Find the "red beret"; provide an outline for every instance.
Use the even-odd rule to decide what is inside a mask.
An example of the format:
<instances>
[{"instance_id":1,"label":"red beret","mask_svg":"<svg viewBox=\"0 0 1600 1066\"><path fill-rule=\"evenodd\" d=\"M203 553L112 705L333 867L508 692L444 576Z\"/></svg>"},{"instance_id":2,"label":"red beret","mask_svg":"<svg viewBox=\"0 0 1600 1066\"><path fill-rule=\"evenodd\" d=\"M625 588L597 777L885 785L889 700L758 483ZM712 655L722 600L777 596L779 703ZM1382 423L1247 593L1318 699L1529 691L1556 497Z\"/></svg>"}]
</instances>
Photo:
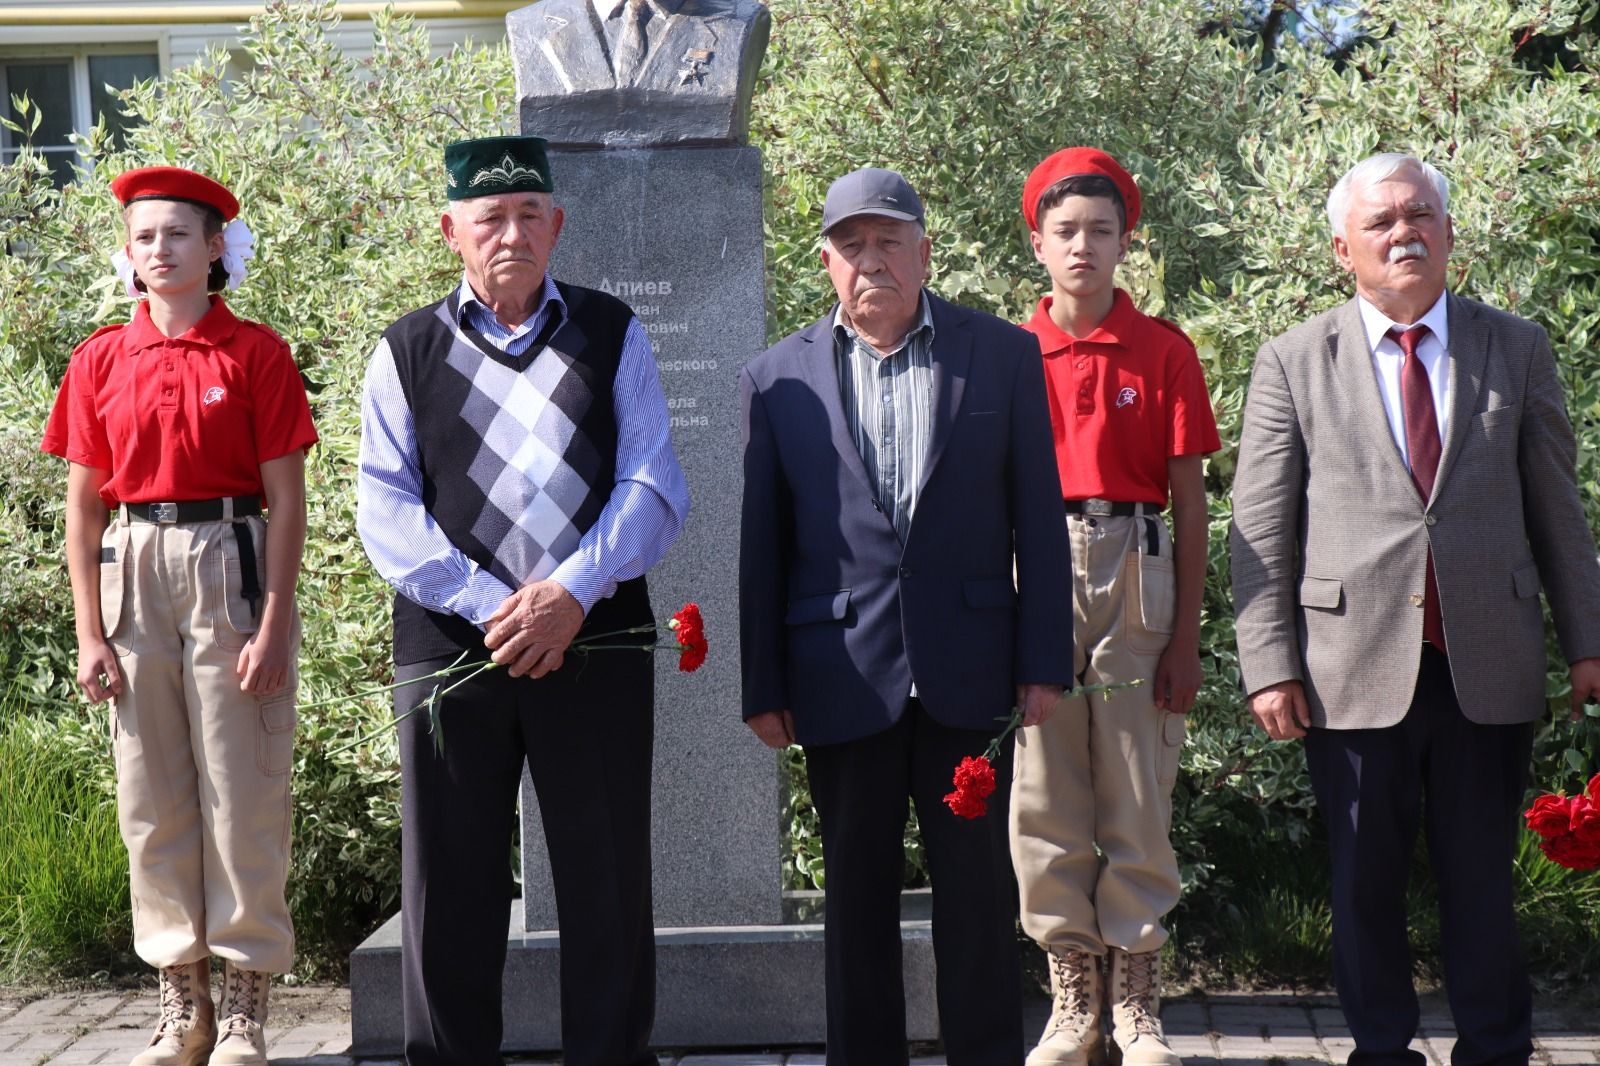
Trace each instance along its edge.
<instances>
[{"instance_id":1,"label":"red beret","mask_svg":"<svg viewBox=\"0 0 1600 1066\"><path fill-rule=\"evenodd\" d=\"M194 202L212 207L221 213L225 222L233 219L239 212L239 202L222 184L186 168L159 166L126 171L112 181L111 188L118 201L125 206L139 199L168 199Z\"/></svg>"},{"instance_id":2,"label":"red beret","mask_svg":"<svg viewBox=\"0 0 1600 1066\"><path fill-rule=\"evenodd\" d=\"M1133 230L1141 216L1141 198L1138 187L1128 172L1120 166L1112 156L1098 149L1087 147L1073 147L1056 151L1035 167L1026 180L1022 197L1022 210L1030 230L1038 230L1037 213L1040 197L1061 179L1074 176L1097 175L1109 179L1117 189L1124 203L1127 229Z\"/></svg>"}]
</instances>

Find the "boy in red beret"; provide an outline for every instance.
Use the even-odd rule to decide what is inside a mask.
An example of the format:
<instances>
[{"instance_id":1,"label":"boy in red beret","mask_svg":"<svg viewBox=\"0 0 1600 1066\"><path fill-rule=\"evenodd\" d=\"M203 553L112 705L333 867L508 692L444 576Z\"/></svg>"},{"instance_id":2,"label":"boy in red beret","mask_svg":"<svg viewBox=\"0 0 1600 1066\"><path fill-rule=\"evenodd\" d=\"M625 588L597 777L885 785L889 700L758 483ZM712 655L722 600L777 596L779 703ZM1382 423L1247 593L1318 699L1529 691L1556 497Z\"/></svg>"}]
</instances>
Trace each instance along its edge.
<instances>
[{"instance_id":1,"label":"boy in red beret","mask_svg":"<svg viewBox=\"0 0 1600 1066\"><path fill-rule=\"evenodd\" d=\"M306 524L303 459L316 438L301 377L285 342L268 328L235 317L218 293L242 279L253 243L232 193L208 177L173 166L126 171L111 186L123 209L127 242L113 258L130 296L141 298L131 322L100 329L74 351L44 435L42 450L68 459L66 548L79 650L78 682L91 701L111 700L119 824L129 853L135 951L160 971L161 1016L149 1046L131 1061L140 1066L264 1066L267 981L292 966L293 934L286 901L296 654L301 634L294 599ZM225 960L221 1022L210 992L211 955ZM270 498L272 523L261 516Z\"/></svg>"},{"instance_id":2,"label":"boy in red beret","mask_svg":"<svg viewBox=\"0 0 1600 1066\"><path fill-rule=\"evenodd\" d=\"M1209 525L1202 476L1203 455L1221 447L1195 347L1175 324L1141 313L1113 280L1140 215L1141 195L1131 176L1108 153L1080 146L1059 151L1039 164L1025 182L1022 205L1036 257L1050 273L1051 289L1025 327L1039 337L1074 569L1075 672L1080 685L1139 682L1139 687L1075 698L1045 723L1018 732L1010 813L1012 854L1020 886L1023 927L1049 954L1054 1008L1040 1043L1027 1058L1028 1066L1083 1066L1100 1060L1107 1003L1113 1041L1131 1066L1181 1066L1159 1022L1160 948L1167 936L1161 920L1180 898L1179 870L1167 833L1186 718L1202 679L1197 647ZM1161 517L1171 496L1174 537Z\"/></svg>"}]
</instances>

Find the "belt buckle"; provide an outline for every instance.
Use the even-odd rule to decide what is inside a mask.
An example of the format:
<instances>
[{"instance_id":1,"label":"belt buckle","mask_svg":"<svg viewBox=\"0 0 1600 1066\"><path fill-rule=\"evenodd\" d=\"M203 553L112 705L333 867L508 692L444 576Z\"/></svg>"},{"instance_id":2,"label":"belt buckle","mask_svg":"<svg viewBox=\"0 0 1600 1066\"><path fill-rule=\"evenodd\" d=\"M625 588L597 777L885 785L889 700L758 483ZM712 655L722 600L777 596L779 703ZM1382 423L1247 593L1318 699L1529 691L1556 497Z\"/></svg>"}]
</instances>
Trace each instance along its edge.
<instances>
[{"instance_id":1,"label":"belt buckle","mask_svg":"<svg viewBox=\"0 0 1600 1066\"><path fill-rule=\"evenodd\" d=\"M151 521L162 524L175 524L178 520L178 504L174 502L151 503L149 510Z\"/></svg>"},{"instance_id":2,"label":"belt buckle","mask_svg":"<svg viewBox=\"0 0 1600 1066\"><path fill-rule=\"evenodd\" d=\"M1083 501L1083 513L1090 516L1101 517L1110 517L1113 512L1113 502L1102 498L1088 498Z\"/></svg>"}]
</instances>

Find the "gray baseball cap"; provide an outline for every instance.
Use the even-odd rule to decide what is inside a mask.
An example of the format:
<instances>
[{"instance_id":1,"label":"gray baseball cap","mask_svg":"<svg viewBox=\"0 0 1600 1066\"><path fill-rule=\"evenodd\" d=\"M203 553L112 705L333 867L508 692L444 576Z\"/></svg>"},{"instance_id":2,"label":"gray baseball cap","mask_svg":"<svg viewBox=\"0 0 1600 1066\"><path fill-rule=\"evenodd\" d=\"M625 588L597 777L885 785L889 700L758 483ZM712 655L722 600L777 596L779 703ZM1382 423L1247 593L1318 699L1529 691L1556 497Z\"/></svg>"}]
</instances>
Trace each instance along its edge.
<instances>
[{"instance_id":1,"label":"gray baseball cap","mask_svg":"<svg viewBox=\"0 0 1600 1066\"><path fill-rule=\"evenodd\" d=\"M831 184L825 199L822 231L824 235L841 221L861 215L875 215L903 221L922 222L924 218L923 206L917 193L906 179L896 172L879 168L863 168L840 177Z\"/></svg>"}]
</instances>

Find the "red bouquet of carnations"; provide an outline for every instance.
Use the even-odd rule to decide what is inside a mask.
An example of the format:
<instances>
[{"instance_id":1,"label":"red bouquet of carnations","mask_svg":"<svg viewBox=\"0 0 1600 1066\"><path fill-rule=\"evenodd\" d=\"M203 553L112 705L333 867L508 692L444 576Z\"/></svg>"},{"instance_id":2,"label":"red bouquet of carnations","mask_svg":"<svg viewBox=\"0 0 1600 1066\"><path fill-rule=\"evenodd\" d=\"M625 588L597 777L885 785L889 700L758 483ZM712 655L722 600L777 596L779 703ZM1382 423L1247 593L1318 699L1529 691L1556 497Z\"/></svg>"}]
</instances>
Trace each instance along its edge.
<instances>
[{"instance_id":1,"label":"red bouquet of carnations","mask_svg":"<svg viewBox=\"0 0 1600 1066\"><path fill-rule=\"evenodd\" d=\"M1589 781L1585 792L1572 796L1547 793L1538 797L1524 814L1528 828L1541 837L1540 848L1551 861L1569 869L1588 870L1600 868L1600 772Z\"/></svg>"}]
</instances>

